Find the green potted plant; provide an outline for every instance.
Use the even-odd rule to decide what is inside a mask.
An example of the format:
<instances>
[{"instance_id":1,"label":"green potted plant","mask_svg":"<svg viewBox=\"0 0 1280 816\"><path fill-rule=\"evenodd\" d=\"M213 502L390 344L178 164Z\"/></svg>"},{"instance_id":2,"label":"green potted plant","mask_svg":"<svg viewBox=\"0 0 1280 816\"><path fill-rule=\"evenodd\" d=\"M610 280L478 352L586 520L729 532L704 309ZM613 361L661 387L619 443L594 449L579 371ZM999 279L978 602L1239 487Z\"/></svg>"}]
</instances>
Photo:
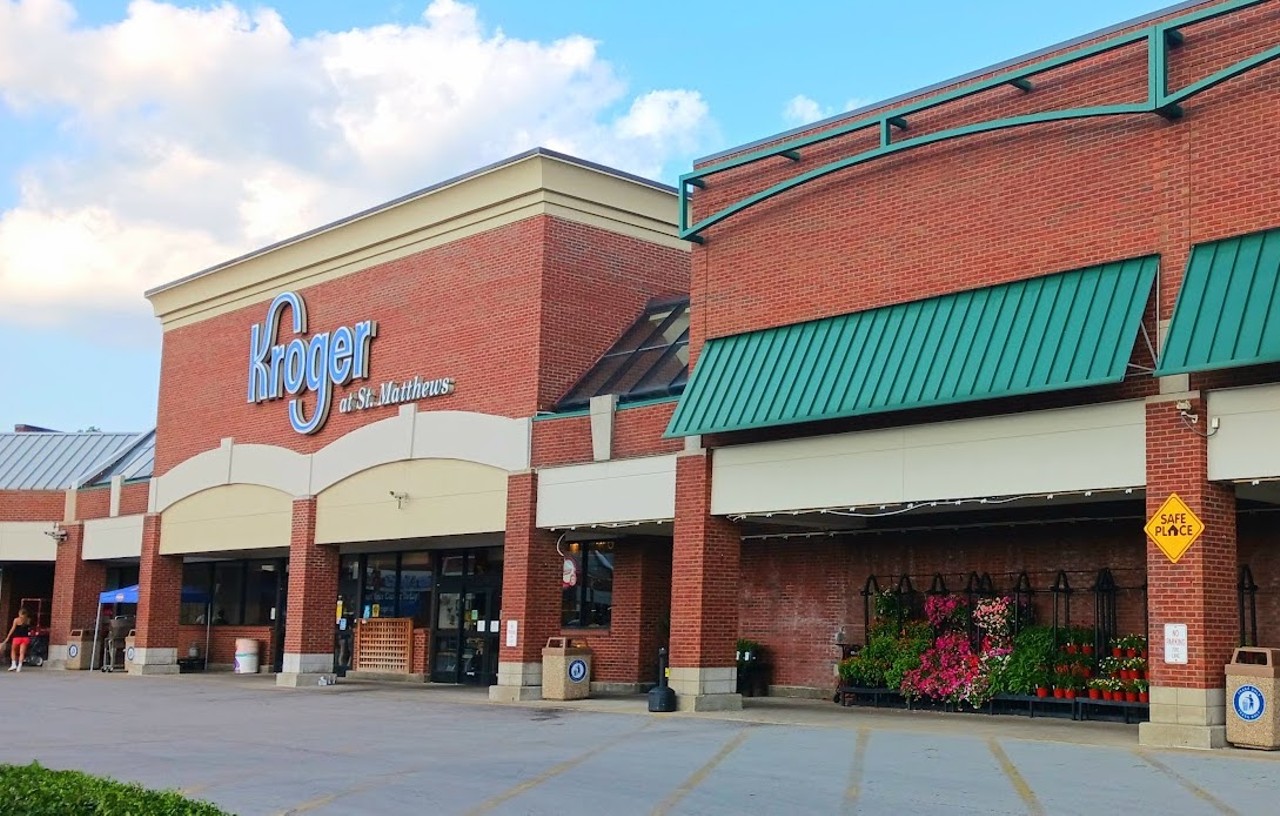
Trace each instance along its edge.
<instances>
[{"instance_id":1,"label":"green potted plant","mask_svg":"<svg viewBox=\"0 0 1280 816\"><path fill-rule=\"evenodd\" d=\"M1087 681L1087 690L1089 699L1094 700L1102 699L1104 690L1108 681L1104 678L1095 678Z\"/></svg>"},{"instance_id":2,"label":"green potted plant","mask_svg":"<svg viewBox=\"0 0 1280 816\"><path fill-rule=\"evenodd\" d=\"M1149 684L1147 680L1139 680L1135 682L1135 687L1137 691L1138 703L1149 704Z\"/></svg>"}]
</instances>

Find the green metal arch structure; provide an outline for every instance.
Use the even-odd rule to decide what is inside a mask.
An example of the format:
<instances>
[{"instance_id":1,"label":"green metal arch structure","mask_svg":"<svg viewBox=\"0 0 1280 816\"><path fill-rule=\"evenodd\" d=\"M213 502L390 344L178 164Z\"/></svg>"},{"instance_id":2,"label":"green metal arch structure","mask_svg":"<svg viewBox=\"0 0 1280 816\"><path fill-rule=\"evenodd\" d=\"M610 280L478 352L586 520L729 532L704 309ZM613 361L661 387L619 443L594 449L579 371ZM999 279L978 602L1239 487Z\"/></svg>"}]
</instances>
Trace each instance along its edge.
<instances>
[{"instance_id":1,"label":"green metal arch structure","mask_svg":"<svg viewBox=\"0 0 1280 816\"><path fill-rule=\"evenodd\" d=\"M679 176L679 237L701 244L703 231L741 212L792 189L841 170L915 148L978 134L1050 122L1109 116L1156 114L1172 120L1182 116L1182 103L1229 80L1280 58L1280 43L1172 92L1167 89L1169 49L1184 42L1183 27L1229 15L1272 0L1229 0L1224 3L1093 44L1026 67L1002 73L978 83L942 93L901 108L860 119L818 133L732 158ZM910 116L1005 85L1013 86L1027 93L1034 91L1033 78L1039 74L1145 41L1147 50L1148 92L1144 102L1081 107L1002 118L960 126L896 142L891 138L895 130L908 130ZM799 162L801 149L873 127L879 130L880 144L875 148L825 164L775 184L738 201L690 225L689 214L691 188L705 188L707 177L777 156Z\"/></svg>"}]
</instances>

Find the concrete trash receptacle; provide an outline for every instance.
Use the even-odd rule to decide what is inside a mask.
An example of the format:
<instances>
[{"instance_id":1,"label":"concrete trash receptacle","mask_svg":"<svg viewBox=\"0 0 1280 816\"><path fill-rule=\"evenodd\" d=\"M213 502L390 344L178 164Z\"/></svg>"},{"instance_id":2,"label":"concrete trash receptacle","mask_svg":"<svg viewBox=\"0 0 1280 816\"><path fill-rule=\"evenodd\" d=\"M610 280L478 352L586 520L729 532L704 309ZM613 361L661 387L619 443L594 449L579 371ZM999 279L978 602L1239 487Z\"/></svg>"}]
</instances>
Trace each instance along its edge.
<instances>
[{"instance_id":1,"label":"concrete trash receptacle","mask_svg":"<svg viewBox=\"0 0 1280 816\"><path fill-rule=\"evenodd\" d=\"M255 674L259 672L259 643L256 639L248 638L239 638L235 640L234 672L240 674L244 673Z\"/></svg>"},{"instance_id":2,"label":"concrete trash receptacle","mask_svg":"<svg viewBox=\"0 0 1280 816\"><path fill-rule=\"evenodd\" d=\"M1231 663L1226 666L1226 740L1237 747L1271 750L1280 749L1280 702L1277 698L1277 679L1280 674L1280 648L1240 647L1235 649Z\"/></svg>"},{"instance_id":3,"label":"concrete trash receptacle","mask_svg":"<svg viewBox=\"0 0 1280 816\"><path fill-rule=\"evenodd\" d=\"M93 648L93 634L92 630L72 629L69 635L67 643L67 654L65 662L65 670L88 670Z\"/></svg>"},{"instance_id":4,"label":"concrete trash receptacle","mask_svg":"<svg viewBox=\"0 0 1280 816\"><path fill-rule=\"evenodd\" d=\"M128 634L124 639L125 648L124 651L124 667L126 671L129 671L135 663L136 649L136 630L130 630Z\"/></svg>"},{"instance_id":5,"label":"concrete trash receptacle","mask_svg":"<svg viewBox=\"0 0 1280 816\"><path fill-rule=\"evenodd\" d=\"M543 650L543 676L542 695L544 699L559 700L572 700L588 698L590 692L592 650L581 642L574 642L567 638L554 637L549 639Z\"/></svg>"}]
</instances>

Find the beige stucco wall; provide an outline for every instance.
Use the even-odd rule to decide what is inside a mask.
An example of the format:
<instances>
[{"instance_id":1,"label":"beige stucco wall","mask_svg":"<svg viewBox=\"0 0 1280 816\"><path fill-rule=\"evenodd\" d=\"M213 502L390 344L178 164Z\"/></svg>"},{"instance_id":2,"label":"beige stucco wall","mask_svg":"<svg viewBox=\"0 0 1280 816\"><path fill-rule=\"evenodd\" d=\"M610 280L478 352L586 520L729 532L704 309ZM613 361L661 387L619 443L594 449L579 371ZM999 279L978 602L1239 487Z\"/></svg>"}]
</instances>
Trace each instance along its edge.
<instances>
[{"instance_id":1,"label":"beige stucco wall","mask_svg":"<svg viewBox=\"0 0 1280 816\"><path fill-rule=\"evenodd\" d=\"M211 488L185 498L169 507L162 513L160 553L164 555L285 548L289 547L292 522L292 496L274 489L257 485L235 484Z\"/></svg>"},{"instance_id":2,"label":"beige stucco wall","mask_svg":"<svg viewBox=\"0 0 1280 816\"><path fill-rule=\"evenodd\" d=\"M1280 385L1273 384L1211 392L1208 396L1208 417L1199 417L1197 431L1213 434L1208 438L1208 470L1210 479L1221 480L1263 479L1280 477L1280 390ZM1220 423L1216 431L1210 427L1214 418Z\"/></svg>"},{"instance_id":3,"label":"beige stucco wall","mask_svg":"<svg viewBox=\"0 0 1280 816\"><path fill-rule=\"evenodd\" d=\"M445 459L418 459L384 464L353 475L333 485L317 495L316 542L335 543L441 536L504 531L506 525L507 471L473 462ZM393 493L407 496L399 502Z\"/></svg>"},{"instance_id":4,"label":"beige stucco wall","mask_svg":"<svg viewBox=\"0 0 1280 816\"><path fill-rule=\"evenodd\" d=\"M922 501L1145 486L1145 406L1141 400L729 447L713 452L712 512L723 515L908 503Z\"/></svg>"},{"instance_id":5,"label":"beige stucco wall","mask_svg":"<svg viewBox=\"0 0 1280 816\"><path fill-rule=\"evenodd\" d=\"M51 562L56 560L56 545L53 539L44 533L53 529L53 524L49 522L0 522L0 562Z\"/></svg>"},{"instance_id":6,"label":"beige stucco wall","mask_svg":"<svg viewBox=\"0 0 1280 816\"><path fill-rule=\"evenodd\" d=\"M140 558L144 516L140 514L132 515L90 520L85 522L82 555L83 560L96 560L120 558Z\"/></svg>"}]
</instances>

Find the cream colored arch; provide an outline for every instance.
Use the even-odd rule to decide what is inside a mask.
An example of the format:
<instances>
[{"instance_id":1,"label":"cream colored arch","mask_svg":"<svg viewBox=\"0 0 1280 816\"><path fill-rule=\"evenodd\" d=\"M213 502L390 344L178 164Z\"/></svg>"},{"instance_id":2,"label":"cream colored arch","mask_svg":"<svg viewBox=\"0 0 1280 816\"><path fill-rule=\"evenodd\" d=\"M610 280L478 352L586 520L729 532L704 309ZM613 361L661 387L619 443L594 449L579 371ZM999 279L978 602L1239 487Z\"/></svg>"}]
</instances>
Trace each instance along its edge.
<instances>
[{"instance_id":1,"label":"cream colored arch","mask_svg":"<svg viewBox=\"0 0 1280 816\"><path fill-rule=\"evenodd\" d=\"M248 484L219 485L196 493L170 505L162 514L160 551L162 555L288 548L291 536L293 497L287 493L265 486Z\"/></svg>"},{"instance_id":2,"label":"cream colored arch","mask_svg":"<svg viewBox=\"0 0 1280 816\"><path fill-rule=\"evenodd\" d=\"M397 414L352 431L313 454L303 455L278 446L239 444L226 438L218 448L196 455L151 481L150 512L163 512L180 501L214 487L239 484L270 488L300 499L316 495L354 475L385 464L426 459L453 459L511 472L529 469L531 444L531 420L457 411L418 412L416 405L406 405Z\"/></svg>"},{"instance_id":3,"label":"cream colored arch","mask_svg":"<svg viewBox=\"0 0 1280 816\"><path fill-rule=\"evenodd\" d=\"M488 465L454 459L414 459L378 465L343 479L317 494L315 539L317 543L330 544L499 532L506 530L507 470Z\"/></svg>"}]
</instances>

